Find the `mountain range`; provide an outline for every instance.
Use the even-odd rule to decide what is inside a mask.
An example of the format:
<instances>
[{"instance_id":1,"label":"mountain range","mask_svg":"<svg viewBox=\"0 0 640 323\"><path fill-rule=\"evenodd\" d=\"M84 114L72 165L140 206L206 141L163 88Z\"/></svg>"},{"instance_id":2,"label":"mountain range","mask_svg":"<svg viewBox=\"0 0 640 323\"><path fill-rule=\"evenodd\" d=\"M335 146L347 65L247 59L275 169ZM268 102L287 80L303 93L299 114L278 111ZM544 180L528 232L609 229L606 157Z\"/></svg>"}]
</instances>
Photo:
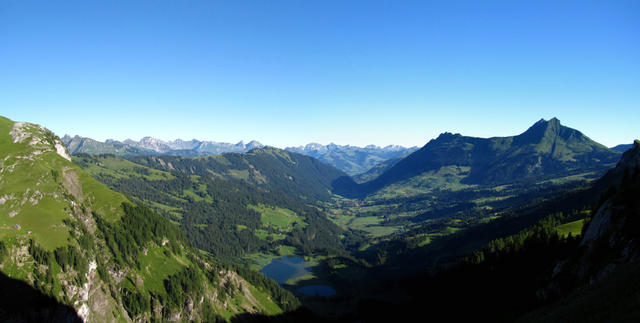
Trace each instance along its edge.
<instances>
[{"instance_id":1,"label":"mountain range","mask_svg":"<svg viewBox=\"0 0 640 323\"><path fill-rule=\"evenodd\" d=\"M91 154L113 154L119 156L160 155L168 155L187 156L191 157L218 154L226 152L246 152L252 149L264 147L265 146L255 140L245 144L242 140L235 144L211 141L201 141L194 139L190 141L185 141L178 139L171 141L165 141L151 137L145 137L138 141L128 139L121 142L113 139L108 139L104 142L97 141L90 138L65 135L62 139L72 155L84 153Z\"/></svg>"},{"instance_id":2,"label":"mountain range","mask_svg":"<svg viewBox=\"0 0 640 323\"><path fill-rule=\"evenodd\" d=\"M0 119L0 321L177 321L321 321L327 317L348 322L408 320L427 312L430 319L505 321L565 321L571 317L586 321L634 321L637 310L632 300L638 297L638 192L640 188L640 141L636 141L624 154L596 143L577 130L562 125L556 118L538 121L521 134L507 137L478 138L445 132L420 148L324 145L314 144L285 150L242 143L218 149L251 149L243 152L205 153L206 142L177 140L169 142L153 139L99 142L86 138L59 138L42 126ZM314 268L310 273L280 285L254 271L283 256L295 255ZM338 297L305 296L297 288L320 285L334 288ZM367 172L351 176L331 163L352 170L373 164Z\"/></svg>"},{"instance_id":3,"label":"mountain range","mask_svg":"<svg viewBox=\"0 0 640 323\"><path fill-rule=\"evenodd\" d=\"M526 181L538 181L550 178L593 172L603 173L619 159L620 152L608 148L590 139L579 131L562 125L557 118L547 120L541 119L520 135L505 137L479 138L464 136L459 134L445 133L430 141L423 147L396 163L374 179L360 185L360 191L369 194L389 185L409 180L419 176L432 176L446 168L454 169L452 176L460 178L460 183L470 185L494 185Z\"/></svg>"},{"instance_id":4,"label":"mountain range","mask_svg":"<svg viewBox=\"0 0 640 323\"><path fill-rule=\"evenodd\" d=\"M145 137L138 141L129 139L122 141L108 139L104 142L97 141L90 138L65 135L62 140L71 154L75 155L84 153L93 155L108 154L124 157L151 155L169 155L187 157L193 157L211 155L216 155L229 152L244 153L256 148L266 147L258 141L252 141L246 144L242 141L235 144L211 141L201 141L194 139L187 141L179 139L172 141L165 141L151 137ZM286 148L285 150L313 157L325 163L333 166L345 172L351 176L365 172L373 167L390 159L401 158L416 150L417 147L406 148L401 146L393 145L382 147L371 145L364 147L331 144L325 145L311 143L304 146Z\"/></svg>"},{"instance_id":5,"label":"mountain range","mask_svg":"<svg viewBox=\"0 0 640 323\"><path fill-rule=\"evenodd\" d=\"M406 148L398 145L391 145L383 147L372 145L361 147L346 145L337 145L332 143L328 145L323 145L314 143L303 146L285 148L285 150L302 154L313 157L323 162L331 165L343 171L351 176L367 172L372 168L391 159L395 159L404 157L417 150L417 147Z\"/></svg>"}]
</instances>

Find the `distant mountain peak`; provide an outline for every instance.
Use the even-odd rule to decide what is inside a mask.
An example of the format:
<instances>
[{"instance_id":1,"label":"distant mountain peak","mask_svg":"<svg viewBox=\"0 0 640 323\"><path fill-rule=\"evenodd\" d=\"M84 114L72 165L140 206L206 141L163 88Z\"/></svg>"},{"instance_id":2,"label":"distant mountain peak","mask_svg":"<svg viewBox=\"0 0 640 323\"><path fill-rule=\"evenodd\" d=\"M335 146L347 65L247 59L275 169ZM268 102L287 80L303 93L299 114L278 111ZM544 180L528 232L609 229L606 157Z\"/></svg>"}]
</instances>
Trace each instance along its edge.
<instances>
[{"instance_id":1,"label":"distant mountain peak","mask_svg":"<svg viewBox=\"0 0 640 323\"><path fill-rule=\"evenodd\" d=\"M558 128L562 126L560 120L554 117L547 122L549 127L554 128Z\"/></svg>"},{"instance_id":2,"label":"distant mountain peak","mask_svg":"<svg viewBox=\"0 0 640 323\"><path fill-rule=\"evenodd\" d=\"M323 145L318 143L312 142L313 143L309 143L304 146L301 146L302 149L307 150L317 150L325 147Z\"/></svg>"},{"instance_id":3,"label":"distant mountain peak","mask_svg":"<svg viewBox=\"0 0 640 323\"><path fill-rule=\"evenodd\" d=\"M468 174L461 182L467 184L498 184L528 180L536 180L580 172L601 171L613 165L619 158L619 154L590 139L579 131L562 125L556 117L549 120L542 119L536 122L524 132L516 136L483 138L468 137L448 132L444 132L417 151L398 162L372 181L363 185L368 194L388 185L405 180L429 171L434 171L447 166L461 166L470 167Z\"/></svg>"},{"instance_id":4,"label":"distant mountain peak","mask_svg":"<svg viewBox=\"0 0 640 323\"><path fill-rule=\"evenodd\" d=\"M560 120L555 117L550 118L552 119L546 120L543 117L534 124L560 124Z\"/></svg>"},{"instance_id":5,"label":"distant mountain peak","mask_svg":"<svg viewBox=\"0 0 640 323\"><path fill-rule=\"evenodd\" d=\"M554 117L547 121L548 120L541 119L530 127L523 133L514 137L514 143L523 145L530 144L538 144L546 141L553 142L557 137L561 137L564 139L568 139L572 137L580 139L585 136L580 131L563 126L560 122L560 120Z\"/></svg>"},{"instance_id":6,"label":"distant mountain peak","mask_svg":"<svg viewBox=\"0 0 640 323\"><path fill-rule=\"evenodd\" d=\"M352 176L366 172L372 168L388 160L402 156L403 157L416 150L417 147L406 148L398 145L390 145L383 148L374 144L363 147L348 145L340 145L332 142L328 145L312 142L305 145L294 147L287 147L285 150L294 152L313 157L323 162L331 165L343 171Z\"/></svg>"}]
</instances>

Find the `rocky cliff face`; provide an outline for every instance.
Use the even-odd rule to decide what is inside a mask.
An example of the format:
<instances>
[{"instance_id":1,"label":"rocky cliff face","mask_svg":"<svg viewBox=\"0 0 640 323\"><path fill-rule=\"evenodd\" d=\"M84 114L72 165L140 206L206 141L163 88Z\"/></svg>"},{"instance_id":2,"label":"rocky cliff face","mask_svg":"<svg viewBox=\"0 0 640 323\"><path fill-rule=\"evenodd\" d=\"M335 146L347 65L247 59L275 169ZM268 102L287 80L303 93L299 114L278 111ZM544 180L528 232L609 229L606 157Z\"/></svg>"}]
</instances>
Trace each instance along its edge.
<instances>
[{"instance_id":1,"label":"rocky cliff face","mask_svg":"<svg viewBox=\"0 0 640 323\"><path fill-rule=\"evenodd\" d=\"M582 240L581 240L579 253L572 258L560 263L554 271L554 281L544 293L563 293L563 289L569 289L573 286L584 284L594 284L608 277L620 268L640 261L640 142L636 141L631 149L625 152L615 168L611 170L596 184L595 188L602 188L605 184L609 187L595 208L592 217L587 219Z\"/></svg>"}]
</instances>

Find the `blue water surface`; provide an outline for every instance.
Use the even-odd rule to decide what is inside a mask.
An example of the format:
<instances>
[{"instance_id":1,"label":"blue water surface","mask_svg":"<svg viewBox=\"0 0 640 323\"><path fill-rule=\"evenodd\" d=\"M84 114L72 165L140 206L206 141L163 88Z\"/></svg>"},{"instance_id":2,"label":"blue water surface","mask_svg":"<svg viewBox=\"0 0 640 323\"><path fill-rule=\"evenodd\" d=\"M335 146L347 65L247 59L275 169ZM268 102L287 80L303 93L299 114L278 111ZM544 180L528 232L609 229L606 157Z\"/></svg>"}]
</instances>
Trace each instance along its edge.
<instances>
[{"instance_id":1,"label":"blue water surface","mask_svg":"<svg viewBox=\"0 0 640 323\"><path fill-rule=\"evenodd\" d=\"M260 272L276 281L277 283L282 284L291 279L303 276L309 273L308 267L302 257L294 256L284 256L281 258L271 260L273 261L261 269Z\"/></svg>"}]
</instances>

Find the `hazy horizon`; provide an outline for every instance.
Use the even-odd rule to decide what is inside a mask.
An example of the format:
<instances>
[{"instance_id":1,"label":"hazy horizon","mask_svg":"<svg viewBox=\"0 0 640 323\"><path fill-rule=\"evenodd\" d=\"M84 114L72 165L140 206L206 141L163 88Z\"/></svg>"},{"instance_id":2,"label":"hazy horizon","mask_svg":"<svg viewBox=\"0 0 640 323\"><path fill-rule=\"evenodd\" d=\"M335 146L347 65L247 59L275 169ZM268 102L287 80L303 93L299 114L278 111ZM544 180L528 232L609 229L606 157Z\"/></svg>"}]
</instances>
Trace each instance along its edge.
<instances>
[{"instance_id":1,"label":"hazy horizon","mask_svg":"<svg viewBox=\"0 0 640 323\"><path fill-rule=\"evenodd\" d=\"M213 139L197 138L166 137L166 138L154 136L145 136L137 138L112 138L99 139L91 137L79 135L80 134L61 134L55 133L61 137L68 135L72 137L77 136L85 138L88 138L104 142L108 140L113 140L123 142L129 140L139 141L146 137L150 137L161 140L165 142L172 142L178 140L189 141L193 140L235 144L242 142L246 144L252 141L256 141L263 145L283 149L292 147L296 148L305 146L309 144L319 144L325 146L332 144L343 146L352 146L361 148L372 145L382 148L389 146L402 146L406 148L418 147L419 148L423 146L431 140L438 137L428 138L422 144L409 146L397 144L379 145L374 144L356 145L348 143L344 143L329 142L325 143L315 142L308 142L297 145L290 145L278 146L267 143L257 139L242 139L235 141L222 141ZM518 135L527 130L528 126L520 132L503 136L491 136L487 137L473 136L458 132L444 131L446 132L463 135L463 136L484 138L512 136ZM627 144L632 144L636 137L628 142L624 142L611 145L607 145L595 139L595 141L611 148L618 145ZM560 121L562 125L566 126L561 119ZM541 118L547 121L550 119ZM589 137L587 133L585 135Z\"/></svg>"}]
</instances>

